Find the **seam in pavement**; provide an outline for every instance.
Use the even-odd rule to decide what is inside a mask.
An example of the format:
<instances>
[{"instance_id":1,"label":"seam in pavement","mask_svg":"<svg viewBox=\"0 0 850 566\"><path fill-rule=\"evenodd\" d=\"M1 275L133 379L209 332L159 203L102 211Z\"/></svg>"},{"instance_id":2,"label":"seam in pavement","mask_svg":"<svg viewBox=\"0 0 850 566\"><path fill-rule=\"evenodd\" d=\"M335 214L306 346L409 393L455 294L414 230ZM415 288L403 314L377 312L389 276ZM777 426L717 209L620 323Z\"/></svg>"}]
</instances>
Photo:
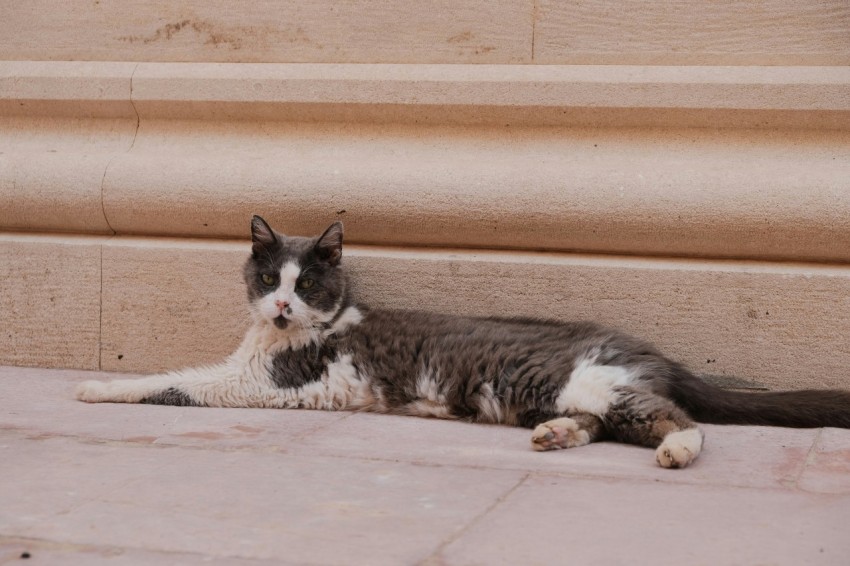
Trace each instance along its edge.
<instances>
[{"instance_id":1,"label":"seam in pavement","mask_svg":"<svg viewBox=\"0 0 850 566\"><path fill-rule=\"evenodd\" d=\"M301 444L307 439L306 437L329 428L351 417L357 413L345 413L339 418L327 423L318 424L300 433L293 435L292 440L293 444L297 443Z\"/></svg>"},{"instance_id":2,"label":"seam in pavement","mask_svg":"<svg viewBox=\"0 0 850 566\"><path fill-rule=\"evenodd\" d=\"M531 476L532 472L526 472L513 486L503 493L491 504L483 511L474 517L472 519L442 542L429 556L419 563L419 566L435 566L442 563L441 556L446 547L458 539L465 534L482 519L489 514L511 495Z\"/></svg>"},{"instance_id":3,"label":"seam in pavement","mask_svg":"<svg viewBox=\"0 0 850 566\"><path fill-rule=\"evenodd\" d=\"M820 443L824 428L819 428L800 469L793 483L793 487L798 490L800 490L800 483L805 472L813 462L816 456L816 451Z\"/></svg>"}]
</instances>

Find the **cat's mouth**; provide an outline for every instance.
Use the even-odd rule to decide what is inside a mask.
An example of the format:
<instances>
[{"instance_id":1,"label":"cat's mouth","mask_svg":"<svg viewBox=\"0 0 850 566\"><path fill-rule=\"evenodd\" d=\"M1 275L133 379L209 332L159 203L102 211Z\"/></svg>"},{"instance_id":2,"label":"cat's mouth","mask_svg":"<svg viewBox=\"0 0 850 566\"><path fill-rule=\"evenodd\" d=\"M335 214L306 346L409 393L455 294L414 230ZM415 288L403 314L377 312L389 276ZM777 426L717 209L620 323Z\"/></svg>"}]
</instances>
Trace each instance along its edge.
<instances>
[{"instance_id":1,"label":"cat's mouth","mask_svg":"<svg viewBox=\"0 0 850 566\"><path fill-rule=\"evenodd\" d=\"M290 320L286 319L282 314L273 319L273 322L277 328L281 329L285 329L287 326L289 321Z\"/></svg>"}]
</instances>

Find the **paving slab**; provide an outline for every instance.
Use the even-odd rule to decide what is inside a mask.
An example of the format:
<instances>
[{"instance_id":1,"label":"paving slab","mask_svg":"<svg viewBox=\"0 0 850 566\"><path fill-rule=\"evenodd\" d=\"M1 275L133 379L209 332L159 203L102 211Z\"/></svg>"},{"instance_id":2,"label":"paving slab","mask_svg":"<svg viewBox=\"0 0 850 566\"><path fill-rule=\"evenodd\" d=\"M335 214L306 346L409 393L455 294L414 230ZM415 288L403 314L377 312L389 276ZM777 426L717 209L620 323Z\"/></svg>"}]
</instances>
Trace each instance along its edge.
<instances>
[{"instance_id":1,"label":"paving slab","mask_svg":"<svg viewBox=\"0 0 850 566\"><path fill-rule=\"evenodd\" d=\"M850 543L841 530L850 516L850 431L838 429L799 430L778 428L706 426L706 447L698 462L683 471L658 469L651 450L605 442L552 454L531 451L528 430L426 419L340 412L194 408L75 402L72 388L79 380L134 376L96 372L0 367L0 563L65 564L552 564L684 563L689 564L846 564Z\"/></svg>"},{"instance_id":2,"label":"paving slab","mask_svg":"<svg viewBox=\"0 0 850 566\"><path fill-rule=\"evenodd\" d=\"M784 565L821 564L847 565L850 555L850 540L847 536L846 521L850 514L850 496L839 497L778 490L747 490L700 486L688 486L658 482L628 482L539 476L531 478L507 497L499 507L436 555L434 562L449 564L703 564L761 564Z\"/></svg>"},{"instance_id":3,"label":"paving slab","mask_svg":"<svg viewBox=\"0 0 850 566\"><path fill-rule=\"evenodd\" d=\"M424 425L421 419L356 413L342 422L334 423L303 438L290 449L296 453L334 455L356 454L363 457L421 462L451 462L455 465L555 473L594 477L614 477L683 483L762 487L777 487L794 484L803 470L807 456L818 431L765 427L748 427L703 425L706 432L705 449L693 466L672 472L656 465L654 451L646 448L610 442L596 443L576 449L541 453L530 450L530 430L498 426L476 425L446 421L429 421Z\"/></svg>"},{"instance_id":4,"label":"paving slab","mask_svg":"<svg viewBox=\"0 0 850 566\"><path fill-rule=\"evenodd\" d=\"M831 428L824 428L819 436L818 441L811 453L806 468L800 477L799 486L804 490L832 493L850 493L850 435L846 430Z\"/></svg>"},{"instance_id":5,"label":"paving slab","mask_svg":"<svg viewBox=\"0 0 850 566\"><path fill-rule=\"evenodd\" d=\"M0 401L0 427L26 430L36 437L71 436L146 444L215 446L217 450L240 446L282 451L295 439L342 419L350 417L350 413L324 413L313 411L280 411L241 409L216 409L118 404L85 404L75 400L73 394L76 383L88 379L120 379L140 376L127 374L88 372L76 370L41 370L32 368L0 367L0 386L3 392Z\"/></svg>"},{"instance_id":6,"label":"paving slab","mask_svg":"<svg viewBox=\"0 0 850 566\"><path fill-rule=\"evenodd\" d=\"M0 530L7 535L71 543L204 554L215 557L282 558L294 562L318 564L388 564L413 563L427 557L440 542L456 533L524 478L519 472L412 466L408 464L349 460L343 464L327 458L268 453L217 452L170 447L85 444L62 437L29 442L29 452L18 452L15 433L5 432L2 439L5 478L0 496L5 505L0 515Z\"/></svg>"}]
</instances>

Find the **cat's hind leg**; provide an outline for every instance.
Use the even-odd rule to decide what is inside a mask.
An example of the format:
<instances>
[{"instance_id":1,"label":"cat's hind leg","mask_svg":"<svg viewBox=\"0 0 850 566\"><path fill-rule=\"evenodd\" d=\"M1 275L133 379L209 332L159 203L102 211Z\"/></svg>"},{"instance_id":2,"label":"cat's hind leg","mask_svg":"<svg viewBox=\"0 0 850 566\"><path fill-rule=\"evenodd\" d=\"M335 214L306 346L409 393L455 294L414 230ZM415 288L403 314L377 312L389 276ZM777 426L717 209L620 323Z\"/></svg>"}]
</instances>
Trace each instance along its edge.
<instances>
[{"instance_id":1,"label":"cat's hind leg","mask_svg":"<svg viewBox=\"0 0 850 566\"><path fill-rule=\"evenodd\" d=\"M659 465L665 468L683 468L693 462L701 452L704 436L702 432L688 415L671 401L649 391L628 387L619 387L615 389L616 394L603 419L605 427L616 440L633 444L656 448L656 459Z\"/></svg>"},{"instance_id":2,"label":"cat's hind leg","mask_svg":"<svg viewBox=\"0 0 850 566\"><path fill-rule=\"evenodd\" d=\"M602 439L605 433L602 422L597 416L587 413L579 413L569 416L559 417L540 424L533 430L531 439L533 450L544 451L579 447Z\"/></svg>"}]
</instances>

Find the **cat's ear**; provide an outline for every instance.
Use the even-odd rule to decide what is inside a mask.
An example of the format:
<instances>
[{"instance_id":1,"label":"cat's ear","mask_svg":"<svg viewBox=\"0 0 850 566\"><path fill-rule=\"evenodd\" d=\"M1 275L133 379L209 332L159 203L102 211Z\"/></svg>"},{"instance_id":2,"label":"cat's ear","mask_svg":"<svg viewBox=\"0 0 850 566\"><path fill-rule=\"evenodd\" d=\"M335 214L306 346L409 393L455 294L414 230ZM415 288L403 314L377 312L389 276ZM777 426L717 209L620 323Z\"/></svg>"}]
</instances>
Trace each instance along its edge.
<instances>
[{"instance_id":1,"label":"cat's ear","mask_svg":"<svg viewBox=\"0 0 850 566\"><path fill-rule=\"evenodd\" d=\"M318 257L327 262L332 266L338 265L341 259L342 254L343 232L343 226L340 221L335 222L324 232L315 245L314 250Z\"/></svg>"},{"instance_id":2,"label":"cat's ear","mask_svg":"<svg viewBox=\"0 0 850 566\"><path fill-rule=\"evenodd\" d=\"M264 219L259 216L254 215L251 222L252 240L252 250L255 255L268 248L274 246L277 242L277 238L273 230Z\"/></svg>"}]
</instances>

